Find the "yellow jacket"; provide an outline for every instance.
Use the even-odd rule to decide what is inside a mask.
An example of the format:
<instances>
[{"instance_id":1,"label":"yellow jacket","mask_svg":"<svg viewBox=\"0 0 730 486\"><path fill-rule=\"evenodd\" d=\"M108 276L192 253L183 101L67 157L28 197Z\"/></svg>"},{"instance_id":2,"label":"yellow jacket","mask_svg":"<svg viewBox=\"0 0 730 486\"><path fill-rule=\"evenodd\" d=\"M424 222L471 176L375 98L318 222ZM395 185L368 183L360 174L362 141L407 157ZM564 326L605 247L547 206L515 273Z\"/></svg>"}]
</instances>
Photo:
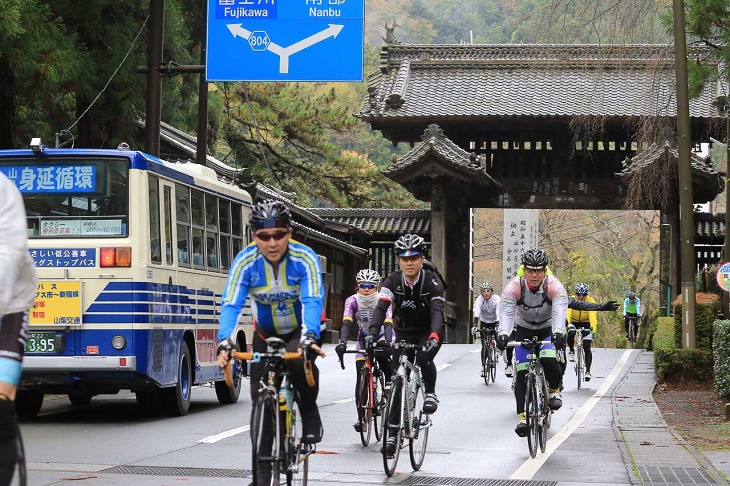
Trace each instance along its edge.
<instances>
[{"instance_id":1,"label":"yellow jacket","mask_svg":"<svg viewBox=\"0 0 730 486\"><path fill-rule=\"evenodd\" d=\"M597 326L597 311L581 311L568 308L566 319L568 323L572 323L576 327L580 327L579 324L589 323L594 333L596 332ZM597 302L590 296L586 296L586 301L593 303ZM573 298L577 300L577 296L573 294Z\"/></svg>"}]
</instances>

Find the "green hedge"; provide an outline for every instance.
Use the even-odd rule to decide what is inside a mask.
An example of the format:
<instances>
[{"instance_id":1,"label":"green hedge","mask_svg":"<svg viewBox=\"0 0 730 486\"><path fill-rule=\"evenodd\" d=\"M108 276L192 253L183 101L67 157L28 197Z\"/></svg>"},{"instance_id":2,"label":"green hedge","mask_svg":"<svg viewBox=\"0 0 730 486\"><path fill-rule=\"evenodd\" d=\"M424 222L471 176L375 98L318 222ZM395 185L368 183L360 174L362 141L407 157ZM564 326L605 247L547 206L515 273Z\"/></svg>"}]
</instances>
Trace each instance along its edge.
<instances>
[{"instance_id":1,"label":"green hedge","mask_svg":"<svg viewBox=\"0 0 730 486\"><path fill-rule=\"evenodd\" d=\"M656 320L656 328L653 335L652 343L653 349L666 348L675 348L674 331L674 317L658 317Z\"/></svg>"},{"instance_id":2,"label":"green hedge","mask_svg":"<svg viewBox=\"0 0 730 486\"><path fill-rule=\"evenodd\" d=\"M699 380L704 381L713 377L713 356L711 350L701 349L681 349L676 346L675 333L675 322L673 317L662 317L657 319L656 329L652 340L654 355L655 372L659 381Z\"/></svg>"},{"instance_id":3,"label":"green hedge","mask_svg":"<svg viewBox=\"0 0 730 486\"><path fill-rule=\"evenodd\" d=\"M730 399L730 320L717 320L713 326L713 333L714 381L715 386L719 393L723 398Z\"/></svg>"},{"instance_id":4,"label":"green hedge","mask_svg":"<svg viewBox=\"0 0 730 486\"><path fill-rule=\"evenodd\" d=\"M696 293L695 318L696 348L707 350L709 353L712 349L713 323L716 319L721 306L720 298L716 294L710 293ZM682 301L679 295L673 304L674 326L674 341L677 348L682 348Z\"/></svg>"}]
</instances>

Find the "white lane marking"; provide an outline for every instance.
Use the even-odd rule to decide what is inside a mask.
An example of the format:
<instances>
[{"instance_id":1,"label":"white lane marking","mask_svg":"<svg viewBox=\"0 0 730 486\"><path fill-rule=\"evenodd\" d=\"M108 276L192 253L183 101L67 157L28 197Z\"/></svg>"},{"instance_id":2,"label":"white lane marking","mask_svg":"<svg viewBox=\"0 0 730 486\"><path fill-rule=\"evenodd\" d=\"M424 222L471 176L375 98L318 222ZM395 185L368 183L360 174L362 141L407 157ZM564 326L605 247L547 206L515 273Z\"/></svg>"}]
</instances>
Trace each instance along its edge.
<instances>
[{"instance_id":1,"label":"white lane marking","mask_svg":"<svg viewBox=\"0 0 730 486\"><path fill-rule=\"evenodd\" d=\"M330 403L334 404L340 404L345 403L352 402L356 399L353 397L348 398L339 400L337 400Z\"/></svg>"},{"instance_id":2,"label":"white lane marking","mask_svg":"<svg viewBox=\"0 0 730 486\"><path fill-rule=\"evenodd\" d=\"M563 427L552 437L547 442L545 453L539 455L534 459L528 458L508 479L515 479L530 480L537 472L547 460L550 456L581 424L585 420L589 413L608 390L619 375L630 355L633 350L626 350L597 391L586 401Z\"/></svg>"},{"instance_id":3,"label":"white lane marking","mask_svg":"<svg viewBox=\"0 0 730 486\"><path fill-rule=\"evenodd\" d=\"M446 363L442 364L437 367L437 371L442 371L442 370L447 368L451 366L453 364L451 363Z\"/></svg>"},{"instance_id":4,"label":"white lane marking","mask_svg":"<svg viewBox=\"0 0 730 486\"><path fill-rule=\"evenodd\" d=\"M215 443L219 441L239 434L248 431L250 428L250 424L245 426L228 430L215 435L204 438L197 441L199 443Z\"/></svg>"},{"instance_id":5,"label":"white lane marking","mask_svg":"<svg viewBox=\"0 0 730 486\"><path fill-rule=\"evenodd\" d=\"M469 352L471 353L476 353L481 351L481 347L475 349L471 351Z\"/></svg>"}]
</instances>

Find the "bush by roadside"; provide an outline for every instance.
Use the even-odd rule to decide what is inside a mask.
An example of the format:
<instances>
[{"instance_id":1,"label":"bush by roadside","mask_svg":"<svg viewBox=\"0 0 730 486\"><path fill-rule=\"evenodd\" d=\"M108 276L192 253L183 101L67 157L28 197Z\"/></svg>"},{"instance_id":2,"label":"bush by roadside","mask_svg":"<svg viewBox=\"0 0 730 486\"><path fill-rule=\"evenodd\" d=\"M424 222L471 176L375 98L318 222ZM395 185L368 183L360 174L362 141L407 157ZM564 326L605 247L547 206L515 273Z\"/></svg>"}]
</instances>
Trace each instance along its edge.
<instances>
[{"instance_id":1,"label":"bush by roadside","mask_svg":"<svg viewBox=\"0 0 730 486\"><path fill-rule=\"evenodd\" d=\"M714 368L714 384L719 394L724 398L730 400L730 320L717 320L713 326L713 346Z\"/></svg>"}]
</instances>

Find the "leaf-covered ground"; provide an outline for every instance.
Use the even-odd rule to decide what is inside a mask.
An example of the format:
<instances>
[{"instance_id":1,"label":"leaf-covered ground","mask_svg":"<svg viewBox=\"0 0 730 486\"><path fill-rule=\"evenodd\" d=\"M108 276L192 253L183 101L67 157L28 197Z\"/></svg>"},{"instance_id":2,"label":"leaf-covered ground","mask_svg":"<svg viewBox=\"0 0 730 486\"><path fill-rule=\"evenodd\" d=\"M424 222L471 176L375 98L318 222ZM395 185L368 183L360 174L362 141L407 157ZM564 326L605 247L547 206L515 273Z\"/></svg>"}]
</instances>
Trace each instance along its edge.
<instances>
[{"instance_id":1,"label":"leaf-covered ground","mask_svg":"<svg viewBox=\"0 0 730 486\"><path fill-rule=\"evenodd\" d=\"M654 399L667 423L671 427L695 449L713 451L730 451L730 422L725 417L725 400L721 399L711 383L666 383L658 385L654 392Z\"/></svg>"}]
</instances>

